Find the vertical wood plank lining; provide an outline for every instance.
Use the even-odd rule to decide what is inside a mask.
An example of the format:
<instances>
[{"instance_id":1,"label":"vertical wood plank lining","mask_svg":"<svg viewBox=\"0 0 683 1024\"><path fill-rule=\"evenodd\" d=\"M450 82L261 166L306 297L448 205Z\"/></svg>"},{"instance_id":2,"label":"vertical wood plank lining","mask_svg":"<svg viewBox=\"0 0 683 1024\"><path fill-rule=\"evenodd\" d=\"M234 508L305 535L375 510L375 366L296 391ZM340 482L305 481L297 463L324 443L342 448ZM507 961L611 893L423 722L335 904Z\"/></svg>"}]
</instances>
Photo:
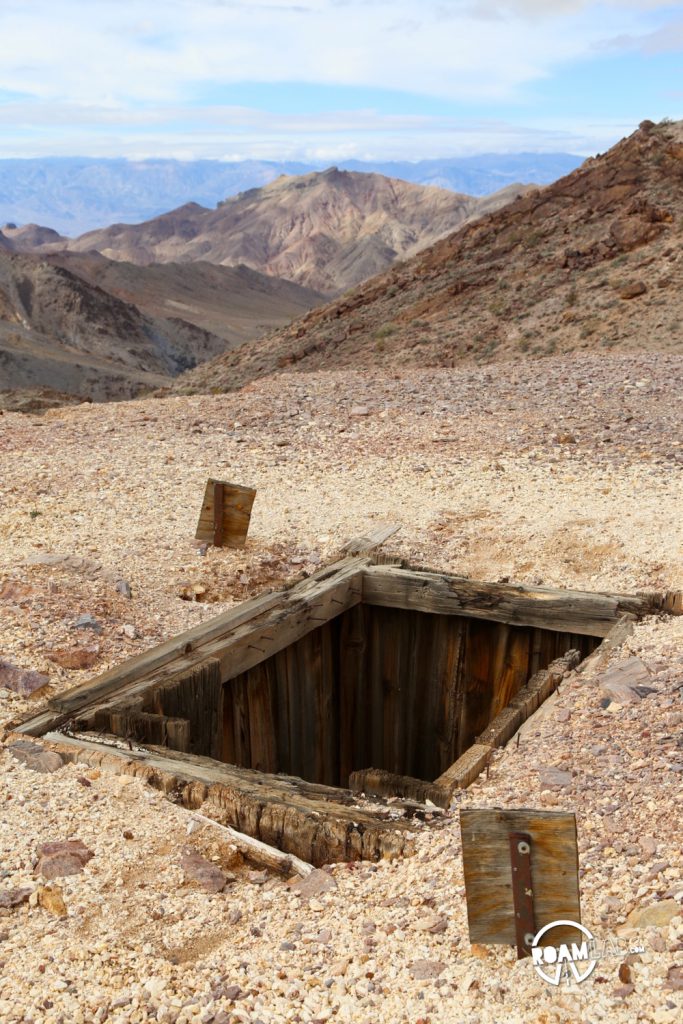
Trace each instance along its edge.
<instances>
[{"instance_id":1,"label":"vertical wood plank lining","mask_svg":"<svg viewBox=\"0 0 683 1024\"><path fill-rule=\"evenodd\" d=\"M366 632L366 613L363 605L357 605L340 617L338 638L339 706L340 740L339 745L340 771L340 785L345 786L348 782L348 777L360 759L359 751L365 752L367 731L366 698L365 694L367 661Z\"/></svg>"},{"instance_id":2,"label":"vertical wood plank lining","mask_svg":"<svg viewBox=\"0 0 683 1024\"><path fill-rule=\"evenodd\" d=\"M272 659L275 684L276 720L277 772L291 774L290 721L289 688L287 684L287 653L286 650L277 653Z\"/></svg>"},{"instance_id":3,"label":"vertical wood plank lining","mask_svg":"<svg viewBox=\"0 0 683 1024\"><path fill-rule=\"evenodd\" d=\"M251 767L264 772L273 773L277 771L278 760L277 741L277 719L275 666L273 660L269 659L251 670L247 675L247 692L249 708L249 728L251 759Z\"/></svg>"},{"instance_id":4,"label":"vertical wood plank lining","mask_svg":"<svg viewBox=\"0 0 683 1024\"><path fill-rule=\"evenodd\" d=\"M436 778L465 751L529 678L535 666L542 667L574 646L587 656L600 641L595 638L470 618L358 604L225 685L222 757L239 765L295 775L318 783L347 786L349 773L373 767L428 780Z\"/></svg>"}]
</instances>

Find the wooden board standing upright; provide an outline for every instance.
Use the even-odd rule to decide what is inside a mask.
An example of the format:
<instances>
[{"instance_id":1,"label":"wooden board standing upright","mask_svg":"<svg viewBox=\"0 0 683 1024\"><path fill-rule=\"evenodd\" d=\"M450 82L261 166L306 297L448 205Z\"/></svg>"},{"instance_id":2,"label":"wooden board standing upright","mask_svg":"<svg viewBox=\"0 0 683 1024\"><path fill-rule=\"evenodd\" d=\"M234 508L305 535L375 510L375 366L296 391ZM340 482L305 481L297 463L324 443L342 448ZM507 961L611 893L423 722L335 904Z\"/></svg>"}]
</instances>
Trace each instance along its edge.
<instances>
[{"instance_id":1,"label":"wooden board standing upright","mask_svg":"<svg viewBox=\"0 0 683 1024\"><path fill-rule=\"evenodd\" d=\"M195 536L197 540L213 544L215 546L242 547L245 543L250 521L251 511L257 491L248 487L210 478L207 482L204 498Z\"/></svg>"},{"instance_id":2,"label":"wooden board standing upright","mask_svg":"<svg viewBox=\"0 0 683 1024\"><path fill-rule=\"evenodd\" d=\"M578 878L578 853L575 815L571 813L526 809L493 809L461 809L460 819L470 941L483 944L505 944L517 946L519 956L528 955L531 940L539 929L557 920L581 923ZM559 928L553 934L563 941L581 941L577 930Z\"/></svg>"}]
</instances>

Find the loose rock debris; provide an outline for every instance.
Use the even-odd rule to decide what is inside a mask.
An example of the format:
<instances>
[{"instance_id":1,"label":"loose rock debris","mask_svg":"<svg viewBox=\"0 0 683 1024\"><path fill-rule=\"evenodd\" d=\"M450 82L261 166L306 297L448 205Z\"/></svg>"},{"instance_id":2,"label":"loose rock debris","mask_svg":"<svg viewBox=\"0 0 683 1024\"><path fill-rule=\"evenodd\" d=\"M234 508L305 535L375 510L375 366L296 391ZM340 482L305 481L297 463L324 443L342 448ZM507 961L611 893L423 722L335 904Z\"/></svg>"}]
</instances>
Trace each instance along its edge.
<instances>
[{"instance_id":1,"label":"loose rock debris","mask_svg":"<svg viewBox=\"0 0 683 1024\"><path fill-rule=\"evenodd\" d=\"M249 882L247 865L227 866L228 845L205 829L188 833L190 814L139 781L71 763L45 775L0 749L0 893L22 890L29 895L10 908L0 899L0 1020L5 1024L195 1023L308 1024L313 1021L453 1024L566 1024L575 1022L678 1024L683 1012L683 824L678 810L683 782L683 618L640 622L604 665L568 676L552 704L491 760L490 771L457 796L441 830L418 836L415 857L391 863L337 865L322 873L334 885L305 897L274 873L261 885ZM6 414L0 422L0 654L14 664L48 675L52 695L92 677L93 669L66 669L47 657L93 634L69 628L84 613L101 622L99 671L314 565L313 552L326 563L367 518L406 523L393 549L409 560L478 578L608 590L680 589L683 582L683 523L660 510L680 507L680 360L604 354L460 371L432 370L380 374L281 375L238 394L53 410L41 418ZM623 958L601 961L590 979L575 990L552 991L512 949L469 947L456 808L544 806L577 812L583 921L601 941L619 933L646 951L630 959L630 983L619 977ZM193 545L197 489L211 473L252 480L265 500L256 504L245 550L211 549L199 559ZM48 881L35 872L40 845L78 838L94 855L80 873ZM645 664L652 694L628 703L606 697L600 677L631 657ZM187 844L236 880L214 894L187 880L179 858ZM0 724L37 710L35 698L0 689ZM206 581L217 603L185 602L177 597L180 581ZM41 478L40 520L16 514L27 485ZM92 561L94 567L28 562L44 549ZM571 773L571 786L544 788L540 772L549 768ZM410 969L421 960L446 965L435 978L416 979ZM551 437L562 429L575 434L577 444L554 445ZM161 497L166 515L163 546L157 547ZM114 582L129 579L133 598L116 593ZM446 930L417 927L438 917L447 921ZM349 417L358 403L370 407L371 416ZM618 425L609 444L600 441L609 422ZM200 407L205 433L190 433ZM153 409L157 422L139 422L144 409ZM182 445L184 461L165 462Z\"/></svg>"}]
</instances>

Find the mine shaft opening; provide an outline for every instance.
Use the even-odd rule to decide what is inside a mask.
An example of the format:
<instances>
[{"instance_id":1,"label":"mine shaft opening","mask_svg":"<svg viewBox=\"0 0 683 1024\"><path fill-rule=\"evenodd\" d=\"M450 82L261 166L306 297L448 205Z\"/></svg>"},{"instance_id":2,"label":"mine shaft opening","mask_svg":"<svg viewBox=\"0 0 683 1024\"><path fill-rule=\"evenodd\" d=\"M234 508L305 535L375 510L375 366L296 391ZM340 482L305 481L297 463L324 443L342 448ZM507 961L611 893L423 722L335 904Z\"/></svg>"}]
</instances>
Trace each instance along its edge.
<instances>
[{"instance_id":1,"label":"mine shaft opening","mask_svg":"<svg viewBox=\"0 0 683 1024\"><path fill-rule=\"evenodd\" d=\"M142 777L192 810L207 804L220 820L259 840L315 864L399 856L413 849L415 814L433 815L427 804L445 809L456 789L470 785L489 764L494 749L503 746L571 671L606 639L610 645L621 643L634 622L657 613L683 614L683 598L680 592L623 594L561 590L540 586L480 581L419 568L357 551L282 590L260 595L174 637L49 700L44 708L16 724L16 737L36 737L68 759Z\"/></svg>"},{"instance_id":2,"label":"mine shaft opening","mask_svg":"<svg viewBox=\"0 0 683 1024\"><path fill-rule=\"evenodd\" d=\"M212 745L220 761L269 773L283 773L326 785L347 787L350 773L371 767L432 782L442 774L475 740L535 673L573 649L583 658L593 651L602 638L471 618L360 604L320 625L279 652L223 684L219 696L220 707L212 710L220 736L220 752Z\"/></svg>"}]
</instances>

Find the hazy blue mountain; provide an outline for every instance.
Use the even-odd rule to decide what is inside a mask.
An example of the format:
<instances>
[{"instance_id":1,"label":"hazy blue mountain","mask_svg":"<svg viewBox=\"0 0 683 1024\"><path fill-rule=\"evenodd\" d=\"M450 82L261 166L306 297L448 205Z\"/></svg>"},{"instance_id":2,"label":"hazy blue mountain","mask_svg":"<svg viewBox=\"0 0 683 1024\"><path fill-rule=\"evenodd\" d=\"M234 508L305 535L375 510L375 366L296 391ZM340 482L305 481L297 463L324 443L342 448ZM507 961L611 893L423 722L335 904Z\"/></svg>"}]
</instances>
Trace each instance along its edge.
<instances>
[{"instance_id":1,"label":"hazy blue mountain","mask_svg":"<svg viewBox=\"0 0 683 1024\"><path fill-rule=\"evenodd\" d=\"M385 175L424 185L432 185L475 196L487 195L514 183L535 184L548 184L576 169L583 161L584 157L563 153L519 153L515 154L485 154L464 158L424 160L417 162L389 162L370 165L362 162L349 162L342 165L345 169L364 171L372 170Z\"/></svg>"},{"instance_id":2,"label":"hazy blue mountain","mask_svg":"<svg viewBox=\"0 0 683 1024\"><path fill-rule=\"evenodd\" d=\"M324 168L325 164L255 161L225 162L210 160L188 162L160 159L135 162L122 159L70 158L0 159L0 223L42 224L70 236L115 223L138 223L192 201L211 208L221 200L245 190L266 184L282 174L297 175ZM468 158L424 160L416 163L350 161L338 164L342 169L375 172L420 184L434 185L477 196L485 195L515 182L545 184L567 173L583 162L581 157L563 153L550 154L526 153L518 154L485 154Z\"/></svg>"},{"instance_id":3,"label":"hazy blue mountain","mask_svg":"<svg viewBox=\"0 0 683 1024\"><path fill-rule=\"evenodd\" d=\"M249 188L266 184L281 174L302 174L312 169L309 165L290 163L198 161L150 160L138 162L121 159L74 158L0 159L0 228L7 222L19 224L37 223L71 236L115 223L137 223L157 216L189 201L213 208L219 200Z\"/></svg>"}]
</instances>

